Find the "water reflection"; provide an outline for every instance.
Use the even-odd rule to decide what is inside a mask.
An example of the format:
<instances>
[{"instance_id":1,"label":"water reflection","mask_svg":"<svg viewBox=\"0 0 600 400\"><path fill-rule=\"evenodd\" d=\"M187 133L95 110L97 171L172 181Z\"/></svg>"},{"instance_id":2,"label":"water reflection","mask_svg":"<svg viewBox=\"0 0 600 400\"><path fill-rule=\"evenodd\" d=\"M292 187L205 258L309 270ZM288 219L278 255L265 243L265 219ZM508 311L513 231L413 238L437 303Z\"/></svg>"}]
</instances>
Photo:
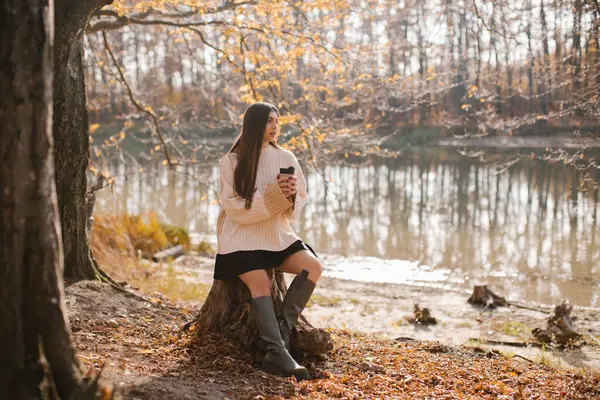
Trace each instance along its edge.
<instances>
[{"instance_id":1,"label":"water reflection","mask_svg":"<svg viewBox=\"0 0 600 400\"><path fill-rule=\"evenodd\" d=\"M320 174L311 173L307 176L310 200L296 228L299 234L319 251L344 257L330 257L331 271L345 271L340 276L354 276L366 280L406 282L413 276L429 276L410 272L399 263L397 270L389 268L389 263L379 262L367 257L415 261L429 271L442 271L447 282L466 288L479 281L487 281L511 298L550 303L568 297L574 304L600 306L598 226L597 221L598 189L581 190L583 175L562 164L550 164L537 161L519 162L504 173L497 174L495 169L463 158L418 154L414 156L375 162L367 166L329 166L324 169L325 181ZM192 231L214 234L218 208L215 190L218 185L218 169L214 166L189 166L185 176L160 168L140 174L121 164L116 173L118 179L113 194L104 191L98 200L98 212L122 212L137 213L153 209L163 221L186 226ZM386 268L374 268L376 264L386 264Z\"/></svg>"}]
</instances>

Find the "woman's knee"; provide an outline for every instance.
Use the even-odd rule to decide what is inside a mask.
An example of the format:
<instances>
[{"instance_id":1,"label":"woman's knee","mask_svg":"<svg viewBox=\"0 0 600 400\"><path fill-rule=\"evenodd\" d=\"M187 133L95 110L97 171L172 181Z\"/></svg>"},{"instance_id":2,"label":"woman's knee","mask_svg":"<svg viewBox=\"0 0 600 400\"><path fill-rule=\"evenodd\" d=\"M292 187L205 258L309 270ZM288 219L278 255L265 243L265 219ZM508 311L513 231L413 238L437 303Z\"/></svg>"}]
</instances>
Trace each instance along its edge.
<instances>
[{"instance_id":1,"label":"woman's knee","mask_svg":"<svg viewBox=\"0 0 600 400\"><path fill-rule=\"evenodd\" d=\"M312 258L310 262L305 265L305 269L307 269L308 273L309 273L308 278L312 281L316 283L317 281L320 277L322 273L322 266L320 262L316 258Z\"/></svg>"}]
</instances>

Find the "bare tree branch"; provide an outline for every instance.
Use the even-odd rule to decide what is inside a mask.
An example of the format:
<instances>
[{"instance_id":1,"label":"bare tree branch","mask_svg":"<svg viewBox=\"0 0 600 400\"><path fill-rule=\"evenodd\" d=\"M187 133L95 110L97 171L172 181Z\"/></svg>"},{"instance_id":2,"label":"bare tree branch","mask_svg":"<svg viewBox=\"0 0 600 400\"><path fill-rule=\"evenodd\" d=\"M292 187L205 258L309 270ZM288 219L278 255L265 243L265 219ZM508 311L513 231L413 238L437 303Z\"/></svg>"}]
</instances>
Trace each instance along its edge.
<instances>
[{"instance_id":1,"label":"bare tree branch","mask_svg":"<svg viewBox=\"0 0 600 400\"><path fill-rule=\"evenodd\" d=\"M239 67L235 61L231 60L228 53L207 41L203 33L198 29L191 27L187 27L187 29L197 34L203 43L207 46L211 48L225 57L226 60L231 64L239 68Z\"/></svg>"},{"instance_id":2,"label":"bare tree branch","mask_svg":"<svg viewBox=\"0 0 600 400\"><path fill-rule=\"evenodd\" d=\"M111 17L114 19L108 20L100 20L88 26L86 30L88 34L106 30L115 30L130 24L147 25L163 25L177 27L186 27L216 25L227 25L226 21L213 20L211 21L170 21L170 19L179 20L200 15L205 15L216 14L244 6L257 5L256 0L236 3L234 2L227 2L222 6L214 8L195 8L187 11L175 13L167 13L150 8L140 13L129 16L125 15L120 16L115 10L99 10L92 16L105 17ZM159 19L146 20L150 16L156 16L161 18Z\"/></svg>"},{"instance_id":3,"label":"bare tree branch","mask_svg":"<svg viewBox=\"0 0 600 400\"><path fill-rule=\"evenodd\" d=\"M160 25L185 28L188 27L207 26L214 25L227 25L227 22L218 20L194 22L176 22L165 20L161 20L153 19L149 20L142 18L121 16L116 20L111 20L113 21L102 20L94 24L90 24L86 30L87 34L95 33L101 31L115 30L131 24L142 25Z\"/></svg>"},{"instance_id":4,"label":"bare tree branch","mask_svg":"<svg viewBox=\"0 0 600 400\"><path fill-rule=\"evenodd\" d=\"M125 77L121 67L118 63L110 46L105 32L103 30L102 35L105 47L119 74L121 82L125 87L129 98L132 104L141 112L149 115L154 125L156 133L162 145L169 168L173 168L175 166L172 162L165 142L162 136L157 116L156 115L149 106L143 106L135 97L132 90Z\"/></svg>"},{"instance_id":5,"label":"bare tree branch","mask_svg":"<svg viewBox=\"0 0 600 400\"><path fill-rule=\"evenodd\" d=\"M240 52L242 56L242 62L241 62L244 78L245 83L250 86L254 99L258 101L258 94L251 77L249 77L249 73L247 72L245 60L246 58L246 54L244 50L245 46L247 50L249 50L244 38L243 34L240 34L240 40L239 44Z\"/></svg>"}]
</instances>

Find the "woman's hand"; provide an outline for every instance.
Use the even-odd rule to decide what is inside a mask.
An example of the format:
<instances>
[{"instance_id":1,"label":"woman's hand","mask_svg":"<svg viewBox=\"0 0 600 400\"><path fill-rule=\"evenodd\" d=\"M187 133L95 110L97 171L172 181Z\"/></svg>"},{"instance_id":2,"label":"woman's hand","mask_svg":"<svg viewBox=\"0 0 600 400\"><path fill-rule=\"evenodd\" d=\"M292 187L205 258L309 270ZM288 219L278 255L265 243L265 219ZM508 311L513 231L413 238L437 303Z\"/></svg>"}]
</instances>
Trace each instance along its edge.
<instances>
[{"instance_id":1,"label":"woman's hand","mask_svg":"<svg viewBox=\"0 0 600 400\"><path fill-rule=\"evenodd\" d=\"M297 189L296 184L297 180L296 176L291 176L288 178L289 186L289 193L287 197L290 198L296 194L297 193Z\"/></svg>"},{"instance_id":2,"label":"woman's hand","mask_svg":"<svg viewBox=\"0 0 600 400\"><path fill-rule=\"evenodd\" d=\"M297 193L296 184L296 176L282 177L277 173L277 180L282 192L286 198L290 198Z\"/></svg>"}]
</instances>

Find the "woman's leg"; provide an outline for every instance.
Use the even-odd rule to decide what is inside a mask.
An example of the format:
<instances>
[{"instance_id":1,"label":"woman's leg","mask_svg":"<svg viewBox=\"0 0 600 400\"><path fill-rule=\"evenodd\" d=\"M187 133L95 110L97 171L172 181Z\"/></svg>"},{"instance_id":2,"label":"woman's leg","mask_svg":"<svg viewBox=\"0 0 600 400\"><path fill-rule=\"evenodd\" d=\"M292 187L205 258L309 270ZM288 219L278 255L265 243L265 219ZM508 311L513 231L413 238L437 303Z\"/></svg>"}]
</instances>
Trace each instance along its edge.
<instances>
[{"instance_id":1,"label":"woman's leg","mask_svg":"<svg viewBox=\"0 0 600 400\"><path fill-rule=\"evenodd\" d=\"M265 270L255 270L239 275L239 277L246 286L247 286L251 293L252 298L255 298L263 296L271 296L271 287L270 280Z\"/></svg>"},{"instance_id":2,"label":"woman's leg","mask_svg":"<svg viewBox=\"0 0 600 400\"><path fill-rule=\"evenodd\" d=\"M283 339L281 335L272 300L270 280L265 270L256 270L245 273L239 276L249 289L252 296L251 304L253 316L257 324L261 338L265 341L267 351L263 363L262 368L265 372L287 376L295 375L298 380L310 378L307 370L296 362L291 356L285 347Z\"/></svg>"},{"instance_id":3,"label":"woman's leg","mask_svg":"<svg viewBox=\"0 0 600 400\"><path fill-rule=\"evenodd\" d=\"M318 259L314 255L313 253L307 250L303 250L294 253L286 258L282 264L277 269L281 271L298 275L305 269L308 273L308 279L316 284L322 273L322 266Z\"/></svg>"},{"instance_id":4,"label":"woman's leg","mask_svg":"<svg viewBox=\"0 0 600 400\"><path fill-rule=\"evenodd\" d=\"M285 343L286 348L290 351L290 336L293 329L296 326L299 315L305 307L315 288L316 283L320 277L322 272L322 266L315 256L307 250L303 250L295 253L287 257L278 269L281 271L291 273L297 275L290 285L283 301L280 326L281 330L281 335Z\"/></svg>"}]
</instances>

